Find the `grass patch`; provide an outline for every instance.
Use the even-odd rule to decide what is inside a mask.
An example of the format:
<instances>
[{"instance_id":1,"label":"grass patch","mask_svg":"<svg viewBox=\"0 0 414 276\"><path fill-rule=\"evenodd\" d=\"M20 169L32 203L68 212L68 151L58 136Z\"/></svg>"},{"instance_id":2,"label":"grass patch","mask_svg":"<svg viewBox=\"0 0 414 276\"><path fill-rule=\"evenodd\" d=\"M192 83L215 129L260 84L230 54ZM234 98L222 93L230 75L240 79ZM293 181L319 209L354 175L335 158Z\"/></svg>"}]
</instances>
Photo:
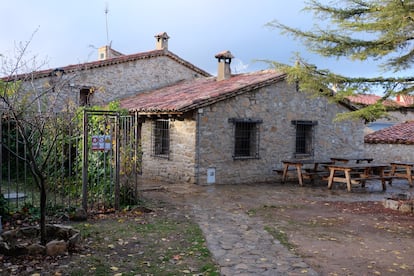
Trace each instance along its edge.
<instances>
[{"instance_id":1,"label":"grass patch","mask_svg":"<svg viewBox=\"0 0 414 276\"><path fill-rule=\"evenodd\" d=\"M73 226L81 231L85 248L71 258L69 268L60 272L66 275L150 275L205 275L214 276L219 275L219 268L212 258L211 254L206 246L205 240L201 230L191 219L167 206L163 206L158 209L153 206L153 213L137 213L131 212L120 215L108 217L85 223L79 223Z\"/></svg>"},{"instance_id":2,"label":"grass patch","mask_svg":"<svg viewBox=\"0 0 414 276\"><path fill-rule=\"evenodd\" d=\"M277 229L269 226L265 226L264 229L271 235L276 239L284 246L290 250L293 251L295 251L296 247L294 244L290 243L287 235L283 230Z\"/></svg>"}]
</instances>

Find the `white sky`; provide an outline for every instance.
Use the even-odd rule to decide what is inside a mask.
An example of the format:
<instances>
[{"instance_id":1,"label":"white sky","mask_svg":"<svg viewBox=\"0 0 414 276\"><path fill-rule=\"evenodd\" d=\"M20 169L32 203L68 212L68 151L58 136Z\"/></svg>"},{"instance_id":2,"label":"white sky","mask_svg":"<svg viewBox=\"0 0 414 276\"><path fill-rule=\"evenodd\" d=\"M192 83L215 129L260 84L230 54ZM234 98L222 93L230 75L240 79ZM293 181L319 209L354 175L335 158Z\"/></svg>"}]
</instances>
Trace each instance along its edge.
<instances>
[{"instance_id":1,"label":"white sky","mask_svg":"<svg viewBox=\"0 0 414 276\"><path fill-rule=\"evenodd\" d=\"M232 63L233 72L253 71L267 68L266 64L253 62L262 59L292 64L293 53L300 52L309 62L317 64L319 68L328 68L343 74L364 76L377 74L377 68L373 66L332 60L324 60L317 56L306 53L300 42L283 35L277 30L271 30L263 25L275 19L287 25L308 29L314 25L312 14L302 12L306 1L294 0L283 1L271 0L72 0L68 1L36 0L0 0L1 13L0 22L0 54L12 58L16 43L28 41L33 33L37 30L29 46L30 56L36 55L39 61L47 60L47 65L42 69L58 67L97 60L97 47L107 45L105 9L108 5L108 26L109 40L112 44L112 48L125 54L131 54L155 49L155 40L154 35L166 31L170 37L169 50L204 70L215 75L217 64L214 54L229 49L235 57Z\"/></svg>"}]
</instances>

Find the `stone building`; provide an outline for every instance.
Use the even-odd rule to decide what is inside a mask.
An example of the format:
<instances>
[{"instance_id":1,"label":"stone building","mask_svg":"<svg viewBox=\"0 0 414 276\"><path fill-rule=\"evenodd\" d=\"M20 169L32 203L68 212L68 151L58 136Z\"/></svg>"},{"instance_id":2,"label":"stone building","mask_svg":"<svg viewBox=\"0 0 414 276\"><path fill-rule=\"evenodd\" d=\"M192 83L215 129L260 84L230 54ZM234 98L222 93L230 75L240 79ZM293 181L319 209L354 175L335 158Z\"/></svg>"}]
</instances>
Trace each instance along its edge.
<instances>
[{"instance_id":1,"label":"stone building","mask_svg":"<svg viewBox=\"0 0 414 276\"><path fill-rule=\"evenodd\" d=\"M414 159L414 121L409 121L401 123L373 132L364 137L365 147L365 151L383 162L404 161L408 161L412 162Z\"/></svg>"},{"instance_id":2,"label":"stone building","mask_svg":"<svg viewBox=\"0 0 414 276\"><path fill-rule=\"evenodd\" d=\"M292 158L326 159L332 156L353 155L363 152L363 121L353 121L333 122L338 113L350 111L351 106L340 103L330 103L325 96L315 98L297 90L296 86L288 84L284 74L271 70L232 75L230 69L230 64L233 57L229 51L218 54L218 76L184 80L173 85L149 91L121 100L121 106L139 114L142 119L141 125L142 159L142 178L147 179L179 183L212 184L228 184L269 182L278 181L277 176L272 170L281 166L281 160Z\"/></svg>"},{"instance_id":3,"label":"stone building","mask_svg":"<svg viewBox=\"0 0 414 276\"><path fill-rule=\"evenodd\" d=\"M162 87L173 84L178 81L210 76L210 74L188 62L168 50L168 43L169 37L165 32L155 35L156 40L155 49L150 51L128 55L124 55L108 46L101 47L98 51L98 60L96 61L33 72L26 74L14 75L2 78L3 81L12 81L17 80L21 81L25 92L39 95L49 90L48 95L49 99L48 103L57 102L53 106L54 111L65 111L71 107L97 105L104 105L112 101L141 92ZM55 97L54 101L51 97Z\"/></svg>"},{"instance_id":4,"label":"stone building","mask_svg":"<svg viewBox=\"0 0 414 276\"><path fill-rule=\"evenodd\" d=\"M412 103L413 101L411 96L403 95L405 96L397 95L396 100L388 99L382 103L387 109L387 115L372 122L368 122L365 126L364 133L368 134L378 130L398 124L410 120L414 120L414 115ZM373 105L382 100L382 96L371 94L360 94L353 96L348 96L347 99L350 103L358 108L365 107L369 105Z\"/></svg>"}]
</instances>

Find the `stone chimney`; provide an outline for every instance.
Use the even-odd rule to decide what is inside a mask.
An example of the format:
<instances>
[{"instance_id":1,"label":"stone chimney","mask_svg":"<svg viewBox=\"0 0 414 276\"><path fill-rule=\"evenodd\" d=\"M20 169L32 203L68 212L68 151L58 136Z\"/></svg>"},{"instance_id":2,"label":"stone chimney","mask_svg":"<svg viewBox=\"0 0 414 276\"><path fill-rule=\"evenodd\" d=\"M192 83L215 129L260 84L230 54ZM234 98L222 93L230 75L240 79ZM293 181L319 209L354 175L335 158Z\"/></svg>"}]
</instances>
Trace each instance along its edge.
<instances>
[{"instance_id":1,"label":"stone chimney","mask_svg":"<svg viewBox=\"0 0 414 276\"><path fill-rule=\"evenodd\" d=\"M170 38L166 32L162 32L164 33L160 33L154 36L156 39L156 50L168 50L168 39Z\"/></svg>"},{"instance_id":2,"label":"stone chimney","mask_svg":"<svg viewBox=\"0 0 414 276\"><path fill-rule=\"evenodd\" d=\"M123 54L111 48L111 46L103 46L99 48L98 49L98 60L105 60L116 57L120 56L124 55Z\"/></svg>"},{"instance_id":3,"label":"stone chimney","mask_svg":"<svg viewBox=\"0 0 414 276\"><path fill-rule=\"evenodd\" d=\"M215 55L215 59L216 57L218 60L218 66L217 81L219 81L227 79L231 77L231 69L230 67L231 59L234 58L230 51L224 51Z\"/></svg>"}]
</instances>

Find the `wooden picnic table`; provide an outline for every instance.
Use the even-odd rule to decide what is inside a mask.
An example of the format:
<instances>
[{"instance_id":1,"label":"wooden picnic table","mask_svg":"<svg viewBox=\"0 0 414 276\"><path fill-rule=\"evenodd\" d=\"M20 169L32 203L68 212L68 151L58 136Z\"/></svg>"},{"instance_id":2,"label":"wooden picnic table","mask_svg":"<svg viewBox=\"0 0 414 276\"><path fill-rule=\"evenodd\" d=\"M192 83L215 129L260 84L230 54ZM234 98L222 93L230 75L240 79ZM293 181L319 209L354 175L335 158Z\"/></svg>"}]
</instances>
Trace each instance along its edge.
<instances>
[{"instance_id":1,"label":"wooden picnic table","mask_svg":"<svg viewBox=\"0 0 414 276\"><path fill-rule=\"evenodd\" d=\"M386 189L386 182L389 178L385 175L384 170L389 167L389 164L377 163L360 163L356 164L339 164L325 165L329 168L328 189L332 189L333 182L339 182L346 183L349 193L352 189L352 184L360 184L364 187L367 180L379 179L382 183L382 190L385 191Z\"/></svg>"},{"instance_id":2,"label":"wooden picnic table","mask_svg":"<svg viewBox=\"0 0 414 276\"><path fill-rule=\"evenodd\" d=\"M392 185L392 178L400 178L407 179L408 182L410 187L413 187L413 180L414 174L413 176L412 171L414 166L414 162L395 161L390 163L391 167L390 176L389 184Z\"/></svg>"},{"instance_id":3,"label":"wooden picnic table","mask_svg":"<svg viewBox=\"0 0 414 276\"><path fill-rule=\"evenodd\" d=\"M351 161L355 161L357 164L365 162L370 163L373 161L373 158L369 157L332 157L330 158L333 162L338 163L336 162L348 163Z\"/></svg>"},{"instance_id":4,"label":"wooden picnic table","mask_svg":"<svg viewBox=\"0 0 414 276\"><path fill-rule=\"evenodd\" d=\"M305 173L305 174L313 179L313 176L318 174L322 171L320 170L319 169L319 165L322 164L332 164L333 162L329 160L319 160L303 159L305 160L299 159L293 159L289 160L282 160L283 167L282 182L284 184L286 180L288 175L289 169L289 167L294 167L297 175L300 186L303 186L303 181L304 177L303 168L304 165L311 165L312 168L308 169Z\"/></svg>"}]
</instances>

